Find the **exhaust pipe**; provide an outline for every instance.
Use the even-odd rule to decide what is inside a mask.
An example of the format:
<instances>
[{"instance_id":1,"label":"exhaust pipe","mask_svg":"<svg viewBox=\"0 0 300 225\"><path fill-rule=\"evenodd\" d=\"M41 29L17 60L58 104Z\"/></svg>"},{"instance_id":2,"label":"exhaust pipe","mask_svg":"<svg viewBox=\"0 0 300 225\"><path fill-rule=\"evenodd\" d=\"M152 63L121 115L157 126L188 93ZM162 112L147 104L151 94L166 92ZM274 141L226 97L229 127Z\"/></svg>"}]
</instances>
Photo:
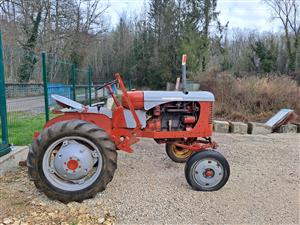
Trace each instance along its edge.
<instances>
[{"instance_id":1,"label":"exhaust pipe","mask_svg":"<svg viewBox=\"0 0 300 225\"><path fill-rule=\"evenodd\" d=\"M182 56L182 90L184 94L187 94L186 87L186 66L187 56L188 55L184 54Z\"/></svg>"}]
</instances>

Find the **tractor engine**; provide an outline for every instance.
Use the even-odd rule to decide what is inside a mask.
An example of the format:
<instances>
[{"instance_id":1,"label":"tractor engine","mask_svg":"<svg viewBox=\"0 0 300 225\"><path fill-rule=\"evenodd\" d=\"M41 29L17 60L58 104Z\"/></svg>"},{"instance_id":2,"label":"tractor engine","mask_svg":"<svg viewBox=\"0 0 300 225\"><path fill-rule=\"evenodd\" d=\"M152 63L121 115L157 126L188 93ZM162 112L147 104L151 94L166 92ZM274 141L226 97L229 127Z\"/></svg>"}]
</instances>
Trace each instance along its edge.
<instances>
[{"instance_id":1,"label":"tractor engine","mask_svg":"<svg viewBox=\"0 0 300 225\"><path fill-rule=\"evenodd\" d=\"M198 121L200 110L200 106L198 102L171 102L156 106L147 112L147 123L146 130L157 131L188 131L192 129Z\"/></svg>"}]
</instances>

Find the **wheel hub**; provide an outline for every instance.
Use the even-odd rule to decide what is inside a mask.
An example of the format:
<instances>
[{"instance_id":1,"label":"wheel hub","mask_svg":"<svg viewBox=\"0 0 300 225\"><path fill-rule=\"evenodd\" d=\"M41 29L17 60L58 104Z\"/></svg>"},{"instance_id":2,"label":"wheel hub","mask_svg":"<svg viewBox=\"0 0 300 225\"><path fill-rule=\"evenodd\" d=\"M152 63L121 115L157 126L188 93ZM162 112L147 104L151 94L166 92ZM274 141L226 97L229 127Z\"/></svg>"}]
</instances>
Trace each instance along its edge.
<instances>
[{"instance_id":1,"label":"wheel hub","mask_svg":"<svg viewBox=\"0 0 300 225\"><path fill-rule=\"evenodd\" d=\"M208 178L212 178L214 175L214 170L210 169L206 169L203 175L204 175L204 177Z\"/></svg>"},{"instance_id":2,"label":"wheel hub","mask_svg":"<svg viewBox=\"0 0 300 225\"><path fill-rule=\"evenodd\" d=\"M63 142L61 147L55 156L54 161L54 169L58 175L65 179L72 180L76 180L80 179L84 177L92 170L95 160L90 149L86 146L74 140L67 140Z\"/></svg>"},{"instance_id":3,"label":"wheel hub","mask_svg":"<svg viewBox=\"0 0 300 225\"><path fill-rule=\"evenodd\" d=\"M216 186L222 180L224 173L223 167L220 164L217 160L211 159L205 159L201 160L195 165L194 170L194 176L196 181L199 185L204 187L209 188Z\"/></svg>"},{"instance_id":4,"label":"wheel hub","mask_svg":"<svg viewBox=\"0 0 300 225\"><path fill-rule=\"evenodd\" d=\"M68 169L75 171L76 171L76 170L79 166L79 164L77 160L72 159L68 161L67 165Z\"/></svg>"}]
</instances>

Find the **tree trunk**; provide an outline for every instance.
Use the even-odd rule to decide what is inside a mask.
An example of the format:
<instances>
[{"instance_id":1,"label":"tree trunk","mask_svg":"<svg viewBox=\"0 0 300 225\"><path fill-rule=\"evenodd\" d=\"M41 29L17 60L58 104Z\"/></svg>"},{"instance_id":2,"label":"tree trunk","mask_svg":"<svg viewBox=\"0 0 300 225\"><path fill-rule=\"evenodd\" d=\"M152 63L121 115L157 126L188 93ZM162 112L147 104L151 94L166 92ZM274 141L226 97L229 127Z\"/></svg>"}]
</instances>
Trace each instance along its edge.
<instances>
[{"instance_id":1,"label":"tree trunk","mask_svg":"<svg viewBox=\"0 0 300 225\"><path fill-rule=\"evenodd\" d=\"M211 0L205 0L204 11L205 20L203 36L203 49L202 64L202 70L203 72L206 71L207 61L207 55L209 44L209 36L208 38L209 32L209 25L211 20L210 15L211 4Z\"/></svg>"},{"instance_id":2,"label":"tree trunk","mask_svg":"<svg viewBox=\"0 0 300 225\"><path fill-rule=\"evenodd\" d=\"M34 69L35 63L36 65L37 60L33 53L34 49L36 45L38 34L38 30L41 20L42 16L42 12L40 10L37 14L35 21L34 19L33 22L33 26L30 32L30 35L26 42L23 46L23 50L24 52L22 58L21 63L18 69L18 78L19 82L27 82L29 81Z\"/></svg>"},{"instance_id":3,"label":"tree trunk","mask_svg":"<svg viewBox=\"0 0 300 225\"><path fill-rule=\"evenodd\" d=\"M300 57L299 59L300 55L300 33L296 34L294 46L295 48L295 70L300 69Z\"/></svg>"}]
</instances>

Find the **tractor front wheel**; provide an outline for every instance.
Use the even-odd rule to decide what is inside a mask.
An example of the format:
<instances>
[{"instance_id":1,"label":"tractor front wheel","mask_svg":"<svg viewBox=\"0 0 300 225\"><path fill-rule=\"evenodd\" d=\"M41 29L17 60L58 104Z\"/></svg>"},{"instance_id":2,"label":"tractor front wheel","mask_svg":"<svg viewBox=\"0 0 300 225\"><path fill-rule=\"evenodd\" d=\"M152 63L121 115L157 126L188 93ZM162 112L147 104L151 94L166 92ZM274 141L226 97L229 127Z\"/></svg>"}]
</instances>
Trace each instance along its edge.
<instances>
[{"instance_id":1,"label":"tractor front wheel","mask_svg":"<svg viewBox=\"0 0 300 225\"><path fill-rule=\"evenodd\" d=\"M76 201L80 202L86 199L94 197L97 193L103 191L112 179L117 166L117 154L115 146L105 131L93 124L80 120L71 120L57 123L43 130L39 137L34 140L28 155L27 162L28 170L30 178L34 181L36 187L47 195L51 199L55 199L67 203L72 201Z\"/></svg>"},{"instance_id":2,"label":"tractor front wheel","mask_svg":"<svg viewBox=\"0 0 300 225\"><path fill-rule=\"evenodd\" d=\"M166 143L166 152L170 159L178 163L182 163L186 162L193 153L193 151L186 149L181 148L173 144Z\"/></svg>"},{"instance_id":3,"label":"tractor front wheel","mask_svg":"<svg viewBox=\"0 0 300 225\"><path fill-rule=\"evenodd\" d=\"M188 183L193 189L200 191L214 191L218 190L224 186L228 180L230 173L230 168L228 163L224 156L218 152L211 150L204 150L206 151L201 151L192 155L187 162L185 168L185 176Z\"/></svg>"}]
</instances>

